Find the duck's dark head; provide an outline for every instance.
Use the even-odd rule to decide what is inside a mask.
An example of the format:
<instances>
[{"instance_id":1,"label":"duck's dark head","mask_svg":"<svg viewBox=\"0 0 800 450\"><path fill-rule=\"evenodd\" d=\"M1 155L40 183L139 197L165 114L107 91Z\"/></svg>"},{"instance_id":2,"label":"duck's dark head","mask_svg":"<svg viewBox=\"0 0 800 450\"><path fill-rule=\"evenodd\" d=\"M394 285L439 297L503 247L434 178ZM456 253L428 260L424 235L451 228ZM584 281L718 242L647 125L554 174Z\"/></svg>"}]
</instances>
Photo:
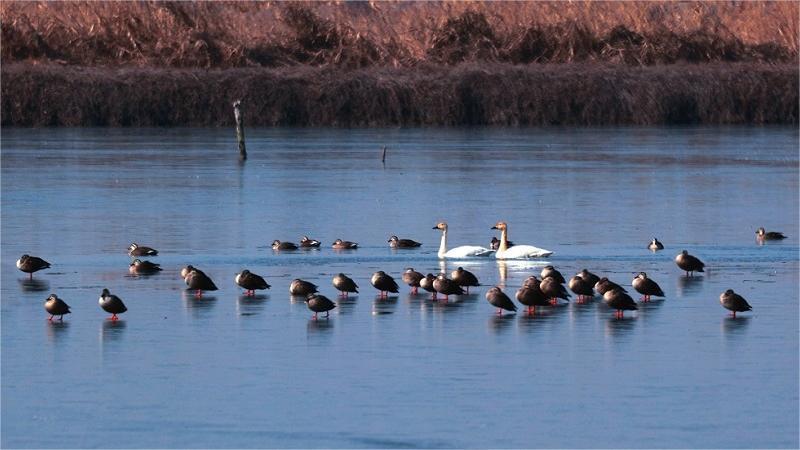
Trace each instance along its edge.
<instances>
[{"instance_id":1,"label":"duck's dark head","mask_svg":"<svg viewBox=\"0 0 800 450\"><path fill-rule=\"evenodd\" d=\"M105 287L102 291L101 296L104 297L109 296L110 294L109 290L106 288Z\"/></svg>"}]
</instances>

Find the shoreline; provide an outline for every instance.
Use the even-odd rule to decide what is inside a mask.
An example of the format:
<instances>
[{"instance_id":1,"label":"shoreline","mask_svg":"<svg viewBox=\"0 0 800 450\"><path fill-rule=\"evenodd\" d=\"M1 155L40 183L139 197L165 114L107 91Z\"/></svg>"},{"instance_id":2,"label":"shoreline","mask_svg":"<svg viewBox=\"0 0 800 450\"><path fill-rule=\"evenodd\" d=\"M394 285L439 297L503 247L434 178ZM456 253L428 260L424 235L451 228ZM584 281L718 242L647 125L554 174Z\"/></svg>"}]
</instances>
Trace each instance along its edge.
<instances>
[{"instance_id":1,"label":"shoreline","mask_svg":"<svg viewBox=\"0 0 800 450\"><path fill-rule=\"evenodd\" d=\"M628 125L741 125L798 124L798 74L796 64L733 63L681 64L635 67L596 63L542 64L516 65L496 63L465 63L454 66L424 64L405 68L375 67L347 70L336 67L297 66L277 68L177 69L87 67L44 64L11 63L2 65L2 126L233 126L232 100L242 98L246 126L357 127L438 126L538 126L559 125L582 126Z\"/></svg>"}]
</instances>

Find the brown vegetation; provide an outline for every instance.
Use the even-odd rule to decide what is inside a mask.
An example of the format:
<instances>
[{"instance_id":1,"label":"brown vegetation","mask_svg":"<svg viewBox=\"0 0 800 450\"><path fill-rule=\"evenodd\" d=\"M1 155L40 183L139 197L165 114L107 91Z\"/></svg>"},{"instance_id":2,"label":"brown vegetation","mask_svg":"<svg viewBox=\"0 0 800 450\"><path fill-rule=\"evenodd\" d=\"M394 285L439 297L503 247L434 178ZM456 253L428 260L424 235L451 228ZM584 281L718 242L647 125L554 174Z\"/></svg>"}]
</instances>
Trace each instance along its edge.
<instances>
[{"instance_id":1,"label":"brown vegetation","mask_svg":"<svg viewBox=\"0 0 800 450\"><path fill-rule=\"evenodd\" d=\"M798 71L794 65L733 64L675 65L656 67L630 67L581 63L565 65L462 64L456 67L376 68L343 71L330 67L250 68L219 70L185 69L156 70L147 68L89 69L47 65L32 67L16 64L3 68L2 99L2 126L25 126L230 126L233 122L231 100L244 97L243 109L248 125L275 126L555 125L683 124L751 124L798 123Z\"/></svg>"},{"instance_id":2,"label":"brown vegetation","mask_svg":"<svg viewBox=\"0 0 800 450\"><path fill-rule=\"evenodd\" d=\"M588 1L486 2L482 1L370 2L24 2L1 2L2 126L85 125L231 125L231 101L242 97L248 125L380 126L387 125L538 125L798 123L798 2L736 1L647 1L625 2Z\"/></svg>"},{"instance_id":3,"label":"brown vegetation","mask_svg":"<svg viewBox=\"0 0 800 450\"><path fill-rule=\"evenodd\" d=\"M371 66L413 66L427 62L443 64L482 61L511 63L600 61L636 65L721 61L752 62L797 62L798 50L798 2L647 2L562 1L552 2L325 2L303 3L261 2L6 2L0 4L3 61L53 61L76 65L124 65L156 67L234 67L304 65L332 65L351 68Z\"/></svg>"}]
</instances>

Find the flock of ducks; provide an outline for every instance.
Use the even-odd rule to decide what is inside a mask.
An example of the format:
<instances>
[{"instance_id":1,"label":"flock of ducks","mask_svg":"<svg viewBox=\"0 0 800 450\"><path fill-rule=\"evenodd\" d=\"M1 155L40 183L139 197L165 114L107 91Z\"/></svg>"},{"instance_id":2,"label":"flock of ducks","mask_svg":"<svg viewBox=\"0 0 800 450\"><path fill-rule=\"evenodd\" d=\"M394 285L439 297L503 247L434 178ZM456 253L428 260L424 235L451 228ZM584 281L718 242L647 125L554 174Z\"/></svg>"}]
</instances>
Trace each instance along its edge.
<instances>
[{"instance_id":1,"label":"flock of ducks","mask_svg":"<svg viewBox=\"0 0 800 450\"><path fill-rule=\"evenodd\" d=\"M570 291L577 296L577 302L582 303L598 294L610 308L615 310L615 317L624 318L624 311L638 309L636 302L621 285L583 269L568 281L550 264L541 271L539 279L534 275L528 277L516 292L515 300L527 308L527 314L536 314L536 307L557 305L560 300L570 301ZM509 259L548 256L553 252L529 245L515 245L507 239L507 224L499 221L492 229L501 230L501 239L493 238L489 248L478 246L462 246L447 250L447 223L439 222L433 228L442 231L441 243L437 255L441 258L485 257L493 254L500 259ZM470 287L481 286L477 276L459 266L448 278L445 273L424 275L411 268L406 268L401 277L402 282L409 286L412 294L417 294L420 288L432 294L432 300L438 300L441 294L446 302L451 295L468 295ZM319 313L328 314L338 305L319 292L319 286L301 279L293 279L288 289L292 296L301 296L316 320ZM156 273L162 270L160 265L138 258L158 256L158 250L133 243L128 247L128 254L135 258L129 267L130 272L139 275ZM188 290L194 291L197 298L201 298L203 292L219 290L211 278L202 271L190 265L180 271ZM246 296L255 295L255 291L272 288L263 277L244 269L234 277L234 282L245 291ZM630 284L642 296L641 301L649 302L652 296L664 297L664 293L658 284L643 272L639 272ZM486 300L502 315L504 311L517 312L517 305L499 286L493 286L485 293ZM111 315L110 320L114 321L128 309L120 298L104 288L99 299L99 306ZM392 276L382 271L376 271L370 279L371 285L380 292L380 298L387 298L389 293L399 293L399 285ZM735 317L737 312L749 311L753 309L742 296L729 289L720 295L719 303ZM704 272L705 263L684 250L674 258L676 265L690 277L696 272ZM41 258L24 254L16 263L17 268L33 277L33 273L51 267L50 263ZM45 300L45 309L50 315L49 320L71 313L70 307L54 293ZM358 293L359 287L354 280L343 273L333 276L332 285L346 299L350 293ZM273 241L272 248L276 250L290 250L321 247L320 241L303 236L299 246L289 242ZM420 242L391 236L388 241L391 248L415 248L421 246ZM787 237L779 232L766 232L763 227L755 231L759 240L781 240ZM335 249L358 249L358 243L337 239L331 246ZM654 237L647 247L653 251L664 250L664 245Z\"/></svg>"}]
</instances>

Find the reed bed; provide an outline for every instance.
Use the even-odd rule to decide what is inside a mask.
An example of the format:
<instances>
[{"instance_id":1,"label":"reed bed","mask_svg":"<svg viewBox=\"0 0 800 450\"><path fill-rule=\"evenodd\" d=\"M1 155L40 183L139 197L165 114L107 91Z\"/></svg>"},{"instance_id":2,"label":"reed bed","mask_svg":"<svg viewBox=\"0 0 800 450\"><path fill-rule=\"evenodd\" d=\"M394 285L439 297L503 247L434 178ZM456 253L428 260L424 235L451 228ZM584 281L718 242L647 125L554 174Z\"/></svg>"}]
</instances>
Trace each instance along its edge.
<instances>
[{"instance_id":1,"label":"reed bed","mask_svg":"<svg viewBox=\"0 0 800 450\"><path fill-rule=\"evenodd\" d=\"M127 68L123 69L17 64L5 65L2 70L2 126L232 126L232 100L244 98L243 109L248 126L343 126L515 125L784 124L798 122L798 72L796 66L741 63L631 67L596 63L511 65L496 63L466 63L455 66L429 65L412 68L368 68L344 71L329 67L240 68L223 70Z\"/></svg>"},{"instance_id":2,"label":"reed bed","mask_svg":"<svg viewBox=\"0 0 800 450\"><path fill-rule=\"evenodd\" d=\"M639 65L725 61L742 62L797 62L798 53L798 2L671 2L607 2L603 1L539 2L322 2L304 3L276 2L139 2L2 2L2 61L52 61L70 65L205 68L304 65L358 68L372 66L409 67L427 63L452 65L468 62L493 62L517 64L583 62L594 61Z\"/></svg>"}]
</instances>

